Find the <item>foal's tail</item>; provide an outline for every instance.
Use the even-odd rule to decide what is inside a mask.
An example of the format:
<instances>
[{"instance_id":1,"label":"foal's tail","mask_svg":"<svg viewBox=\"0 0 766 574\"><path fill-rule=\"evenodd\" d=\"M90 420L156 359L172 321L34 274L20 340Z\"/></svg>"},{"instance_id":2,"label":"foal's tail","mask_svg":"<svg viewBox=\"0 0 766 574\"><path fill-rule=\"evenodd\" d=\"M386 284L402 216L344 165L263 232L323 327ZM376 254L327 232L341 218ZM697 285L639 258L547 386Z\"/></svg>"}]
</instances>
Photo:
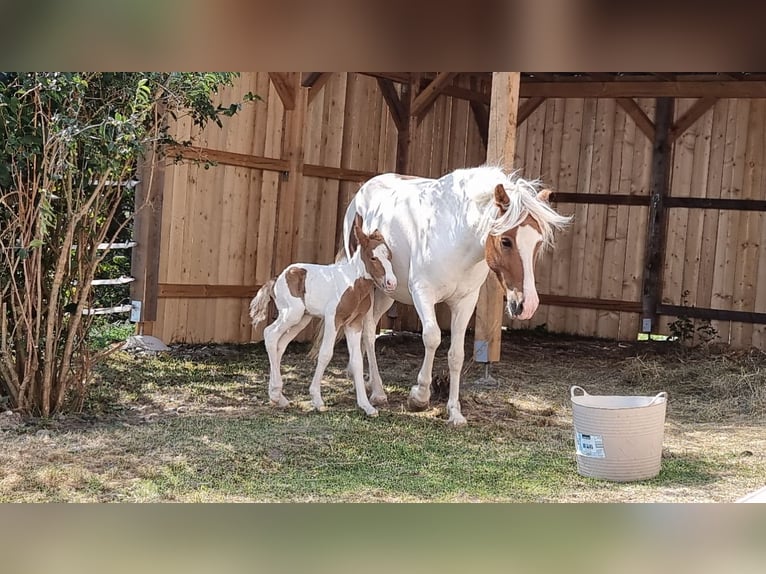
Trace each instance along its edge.
<instances>
[{"instance_id":1,"label":"foal's tail","mask_svg":"<svg viewBox=\"0 0 766 574\"><path fill-rule=\"evenodd\" d=\"M250 316L254 327L258 325L266 319L268 314L268 309L270 301L274 298L274 286L277 279L273 278L262 286L250 303Z\"/></svg>"}]
</instances>

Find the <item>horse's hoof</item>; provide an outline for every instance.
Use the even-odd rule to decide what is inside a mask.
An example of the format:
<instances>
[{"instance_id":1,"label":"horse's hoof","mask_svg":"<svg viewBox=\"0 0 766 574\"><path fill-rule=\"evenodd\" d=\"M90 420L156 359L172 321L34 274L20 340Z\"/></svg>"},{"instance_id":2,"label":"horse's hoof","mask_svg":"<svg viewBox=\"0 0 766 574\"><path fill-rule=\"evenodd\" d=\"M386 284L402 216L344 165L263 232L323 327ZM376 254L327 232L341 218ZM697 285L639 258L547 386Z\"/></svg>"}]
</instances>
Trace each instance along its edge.
<instances>
[{"instance_id":1,"label":"horse's hoof","mask_svg":"<svg viewBox=\"0 0 766 574\"><path fill-rule=\"evenodd\" d=\"M425 401L425 402L409 397L407 403L408 410L415 412L425 411L429 406L429 401Z\"/></svg>"},{"instance_id":2,"label":"horse's hoof","mask_svg":"<svg viewBox=\"0 0 766 574\"><path fill-rule=\"evenodd\" d=\"M448 425L455 428L463 426L467 424L467 419L461 414L456 414L454 412L447 422Z\"/></svg>"},{"instance_id":3,"label":"horse's hoof","mask_svg":"<svg viewBox=\"0 0 766 574\"><path fill-rule=\"evenodd\" d=\"M325 405L324 404L317 406L315 404L314 409L318 412L326 412L328 409L329 408Z\"/></svg>"},{"instance_id":4,"label":"horse's hoof","mask_svg":"<svg viewBox=\"0 0 766 574\"><path fill-rule=\"evenodd\" d=\"M377 417L378 417L379 413L377 409L373 408L369 408L371 409L365 409L365 412L367 416L372 418Z\"/></svg>"},{"instance_id":5,"label":"horse's hoof","mask_svg":"<svg viewBox=\"0 0 766 574\"><path fill-rule=\"evenodd\" d=\"M371 404L375 406L382 406L388 404L387 395L383 394L378 395L374 394L370 398Z\"/></svg>"},{"instance_id":6,"label":"horse's hoof","mask_svg":"<svg viewBox=\"0 0 766 574\"><path fill-rule=\"evenodd\" d=\"M284 397L278 397L280 398L270 400L270 405L274 407L281 408L286 408L290 406L290 402Z\"/></svg>"}]
</instances>

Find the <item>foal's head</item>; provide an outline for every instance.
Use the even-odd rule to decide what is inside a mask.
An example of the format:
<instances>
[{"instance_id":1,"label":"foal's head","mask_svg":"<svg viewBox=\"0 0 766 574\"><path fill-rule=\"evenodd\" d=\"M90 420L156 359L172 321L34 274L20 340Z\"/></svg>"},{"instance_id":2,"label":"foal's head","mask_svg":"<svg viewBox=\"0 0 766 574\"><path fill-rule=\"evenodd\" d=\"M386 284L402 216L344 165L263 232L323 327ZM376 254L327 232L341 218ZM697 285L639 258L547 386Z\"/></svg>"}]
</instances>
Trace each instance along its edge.
<instances>
[{"instance_id":1,"label":"foal's head","mask_svg":"<svg viewBox=\"0 0 766 574\"><path fill-rule=\"evenodd\" d=\"M397 286L397 280L391 264L391 252L383 237L377 229L368 235L363 232L361 215L357 214L354 221L353 234L356 239L361 258L367 272L377 287L386 292L393 292Z\"/></svg>"},{"instance_id":2,"label":"foal's head","mask_svg":"<svg viewBox=\"0 0 766 574\"><path fill-rule=\"evenodd\" d=\"M507 310L510 316L524 320L531 318L538 306L539 300L535 285L534 266L537 254L543 242L544 236L540 223L528 213L519 224L504 232L497 235L489 234L485 244L485 259L490 268L496 275L506 292ZM509 205L509 197L503 185L498 183L494 192L494 200L501 218L506 212ZM537 200L547 203L550 190L544 190L537 193Z\"/></svg>"}]
</instances>

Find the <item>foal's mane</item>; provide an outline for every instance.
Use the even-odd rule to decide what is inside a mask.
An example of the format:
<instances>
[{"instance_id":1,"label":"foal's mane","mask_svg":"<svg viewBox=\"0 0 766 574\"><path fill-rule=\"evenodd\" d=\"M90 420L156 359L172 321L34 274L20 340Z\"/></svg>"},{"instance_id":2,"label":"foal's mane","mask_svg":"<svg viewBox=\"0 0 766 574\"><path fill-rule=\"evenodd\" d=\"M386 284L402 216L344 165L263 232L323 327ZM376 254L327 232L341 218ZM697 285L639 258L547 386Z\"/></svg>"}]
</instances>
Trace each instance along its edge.
<instances>
[{"instance_id":1,"label":"foal's mane","mask_svg":"<svg viewBox=\"0 0 766 574\"><path fill-rule=\"evenodd\" d=\"M519 225L530 215L538 222L542 233L543 247L552 246L554 231L561 229L571 222L571 217L559 215L546 201L539 200L537 195L541 188L541 182L537 180L526 180L520 177L517 172L507 173L501 168L493 166L483 166L465 170L466 186L466 195L476 203L481 215L479 227L483 244L489 235L500 235ZM503 184L510 201L503 216L499 214L500 210L495 203L494 191L497 184Z\"/></svg>"}]
</instances>

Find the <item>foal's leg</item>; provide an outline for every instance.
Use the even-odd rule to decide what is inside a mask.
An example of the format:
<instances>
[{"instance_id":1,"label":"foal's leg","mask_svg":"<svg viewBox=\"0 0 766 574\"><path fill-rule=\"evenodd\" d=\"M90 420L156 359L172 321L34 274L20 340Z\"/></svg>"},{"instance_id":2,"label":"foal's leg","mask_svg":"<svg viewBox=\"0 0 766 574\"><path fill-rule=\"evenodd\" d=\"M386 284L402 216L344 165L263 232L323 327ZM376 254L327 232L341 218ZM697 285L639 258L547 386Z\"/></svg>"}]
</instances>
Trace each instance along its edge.
<instances>
[{"instance_id":1,"label":"foal's leg","mask_svg":"<svg viewBox=\"0 0 766 574\"><path fill-rule=\"evenodd\" d=\"M369 401L367 395L363 377L363 362L361 345L362 331L362 326L355 327L350 325L345 328L345 332L350 360L349 360L356 393L357 405L369 416L377 416L378 412Z\"/></svg>"},{"instance_id":2,"label":"foal's leg","mask_svg":"<svg viewBox=\"0 0 766 574\"><path fill-rule=\"evenodd\" d=\"M300 323L303 317L303 310L298 308L281 310L277 319L270 325L264 329L264 342L268 353L270 365L269 392L270 401L274 406L285 407L289 406L289 402L282 393L283 383L281 376L281 359L289 339L285 342L280 351L280 344L284 336L288 334L292 328Z\"/></svg>"},{"instance_id":3,"label":"foal's leg","mask_svg":"<svg viewBox=\"0 0 766 574\"><path fill-rule=\"evenodd\" d=\"M413 409L423 409L428 406L431 392L432 369L435 353L441 341L441 332L436 318L435 303L427 296L411 286L411 291L414 303L422 324L422 337L425 349L424 361L417 377L417 384L411 388L408 404Z\"/></svg>"},{"instance_id":4,"label":"foal's leg","mask_svg":"<svg viewBox=\"0 0 766 574\"><path fill-rule=\"evenodd\" d=\"M459 397L460 376L464 361L464 352L465 332L478 299L479 291L474 292L465 298L449 304L451 311L451 341L448 353L448 362L450 374L450 388L447 406L448 416L448 423L457 426L465 425L467 421L461 412Z\"/></svg>"},{"instance_id":5,"label":"foal's leg","mask_svg":"<svg viewBox=\"0 0 766 574\"><path fill-rule=\"evenodd\" d=\"M381 317L393 304L394 300L376 289L374 293L372 309L365 315L362 336L363 348L367 355L369 370L369 382L371 393L370 402L374 405L379 406L387 403L387 397L383 386L376 359L375 349L376 335L375 331Z\"/></svg>"},{"instance_id":6,"label":"foal's leg","mask_svg":"<svg viewBox=\"0 0 766 574\"><path fill-rule=\"evenodd\" d=\"M325 317L323 337L320 349L317 358L317 364L314 376L309 389L311 397L311 403L314 408L320 411L327 410L321 396L321 383L324 372L332 357L336 338L335 317L333 316Z\"/></svg>"}]
</instances>

